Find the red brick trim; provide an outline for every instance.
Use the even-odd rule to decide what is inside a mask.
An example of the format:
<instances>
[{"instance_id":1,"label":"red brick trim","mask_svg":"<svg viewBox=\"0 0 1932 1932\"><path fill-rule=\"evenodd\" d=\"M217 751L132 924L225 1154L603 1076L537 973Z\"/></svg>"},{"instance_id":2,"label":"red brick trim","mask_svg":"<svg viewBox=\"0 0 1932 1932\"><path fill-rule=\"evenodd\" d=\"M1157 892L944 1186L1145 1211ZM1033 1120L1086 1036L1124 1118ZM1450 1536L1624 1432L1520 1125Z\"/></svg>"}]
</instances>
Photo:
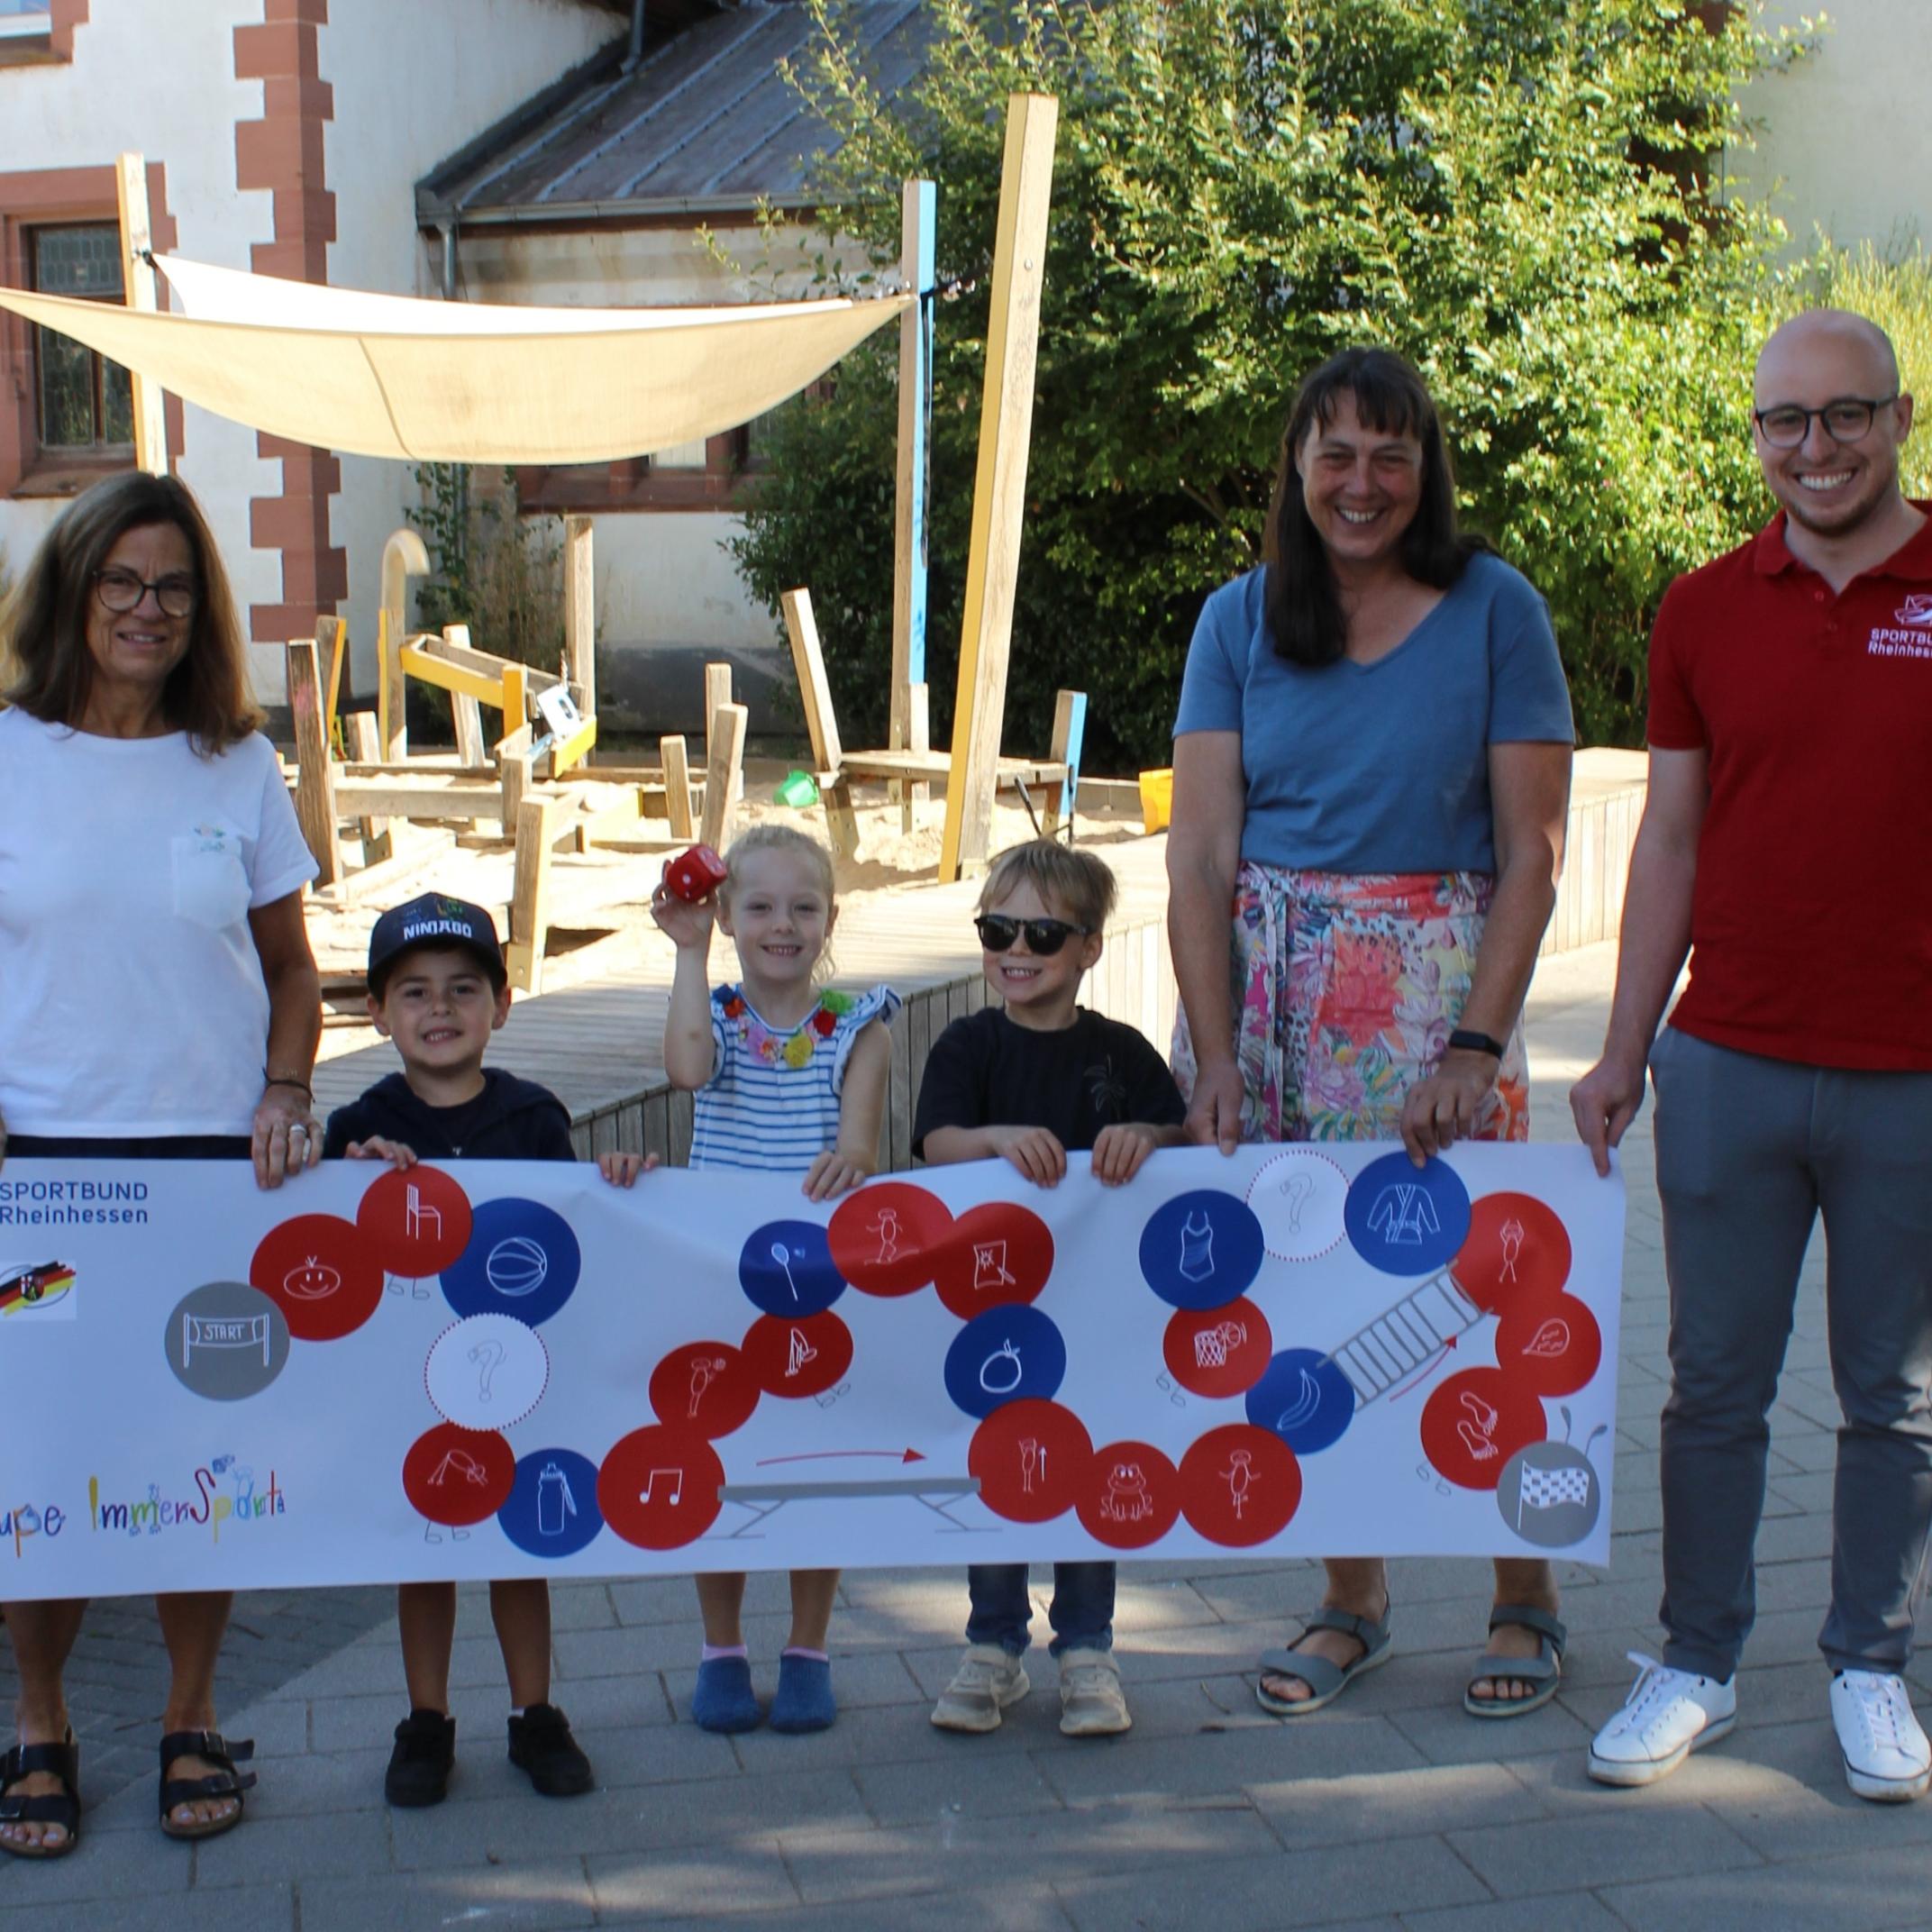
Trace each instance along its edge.
<instances>
[{"instance_id":1,"label":"red brick trim","mask_svg":"<svg viewBox=\"0 0 1932 1932\"><path fill-rule=\"evenodd\" d=\"M71 63L75 29L88 21L89 0L51 0L45 36L32 32L23 39L0 40L0 65L14 67Z\"/></svg>"},{"instance_id":2,"label":"red brick trim","mask_svg":"<svg viewBox=\"0 0 1932 1932\"><path fill-rule=\"evenodd\" d=\"M70 62L72 59L74 37L77 27L88 22L90 0L51 0L50 42L53 54L58 60Z\"/></svg>"},{"instance_id":3,"label":"red brick trim","mask_svg":"<svg viewBox=\"0 0 1932 1932\"><path fill-rule=\"evenodd\" d=\"M318 29L328 23L328 0L263 0L263 21L233 30L235 77L264 83L263 118L235 124L236 180L241 190L269 190L273 196L273 239L251 249L253 270L322 285L327 282L327 248L336 234L335 197L325 187L324 123L333 118L333 87L320 77ZM282 464L282 491L251 500L251 541L257 547L281 551L282 601L250 606L251 639L269 642L313 634L316 615L333 612L348 590L347 551L329 542L329 502L341 488L340 463L330 452L259 433L259 454Z\"/></svg>"},{"instance_id":4,"label":"red brick trim","mask_svg":"<svg viewBox=\"0 0 1932 1932\"><path fill-rule=\"evenodd\" d=\"M71 494L99 477L132 465L112 459L65 460L56 468L39 464L31 326L20 317L0 314L0 494ZM73 222L118 222L115 168L110 163L100 166L0 173L0 280L16 288L28 286L27 230L37 225ZM167 208L165 164L150 160L147 171L152 233L157 251L173 248L177 224ZM178 399L169 396L165 409L169 458L178 460L183 450L184 418Z\"/></svg>"}]
</instances>

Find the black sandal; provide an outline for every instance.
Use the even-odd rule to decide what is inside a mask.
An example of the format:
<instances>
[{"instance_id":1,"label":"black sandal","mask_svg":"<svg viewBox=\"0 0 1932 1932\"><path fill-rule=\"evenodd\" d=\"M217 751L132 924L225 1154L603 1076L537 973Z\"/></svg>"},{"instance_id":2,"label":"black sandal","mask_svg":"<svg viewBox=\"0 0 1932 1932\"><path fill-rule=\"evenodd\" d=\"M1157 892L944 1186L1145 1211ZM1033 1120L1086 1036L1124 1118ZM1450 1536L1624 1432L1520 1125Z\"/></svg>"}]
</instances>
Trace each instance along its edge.
<instances>
[{"instance_id":1,"label":"black sandal","mask_svg":"<svg viewBox=\"0 0 1932 1932\"><path fill-rule=\"evenodd\" d=\"M195 1731L164 1735L160 1744L159 1823L163 1834L175 1839L192 1840L211 1837L231 1830L242 1820L242 1793L258 1782L255 1773L236 1773L236 1763L252 1758L253 1740L227 1741L216 1731ZM177 1806L213 1799L234 1798L237 1807L232 1815L195 1824L178 1824L169 1815ZM176 1759L189 1755L199 1756L219 1767L216 1771L196 1777L169 1779L167 1769Z\"/></svg>"},{"instance_id":2,"label":"black sandal","mask_svg":"<svg viewBox=\"0 0 1932 1932\"><path fill-rule=\"evenodd\" d=\"M61 1826L68 1835L59 1844L20 1844L0 1837L0 1850L21 1858L49 1859L67 1855L78 1843L81 1808L78 1791L78 1748L70 1728L62 1742L16 1745L0 1758L0 1793L33 1773L51 1774L59 1780L63 1791L54 1794L0 1796L0 1824L39 1823Z\"/></svg>"}]
</instances>

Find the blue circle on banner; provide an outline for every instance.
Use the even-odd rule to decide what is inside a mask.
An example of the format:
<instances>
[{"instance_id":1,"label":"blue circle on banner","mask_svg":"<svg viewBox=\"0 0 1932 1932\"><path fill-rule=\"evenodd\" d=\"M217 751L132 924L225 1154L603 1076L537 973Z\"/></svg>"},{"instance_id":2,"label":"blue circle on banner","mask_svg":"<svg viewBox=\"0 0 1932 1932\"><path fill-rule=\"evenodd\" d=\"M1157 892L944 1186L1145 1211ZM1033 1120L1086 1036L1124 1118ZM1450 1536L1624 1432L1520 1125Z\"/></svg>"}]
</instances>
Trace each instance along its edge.
<instances>
[{"instance_id":1,"label":"blue circle on banner","mask_svg":"<svg viewBox=\"0 0 1932 1932\"><path fill-rule=\"evenodd\" d=\"M1471 1226L1471 1203L1465 1186L1452 1168L1432 1155L1419 1171L1404 1153L1393 1153L1373 1161L1353 1178L1344 1203L1344 1224L1350 1242L1362 1259L1382 1272L1408 1276L1428 1274L1447 1262L1462 1248Z\"/></svg>"},{"instance_id":2,"label":"blue circle on banner","mask_svg":"<svg viewBox=\"0 0 1932 1932\"><path fill-rule=\"evenodd\" d=\"M745 1240L739 1259L739 1280L747 1298L762 1312L782 1318L807 1317L825 1311L845 1290L847 1284L832 1258L826 1227L798 1220L783 1220L762 1224Z\"/></svg>"},{"instance_id":3,"label":"blue circle on banner","mask_svg":"<svg viewBox=\"0 0 1932 1932\"><path fill-rule=\"evenodd\" d=\"M1066 1346L1057 1326L1034 1306L1008 1305L989 1309L966 1324L947 1351L943 1372L947 1394L961 1410L982 1419L1007 1402L1024 1398L1050 1399L1060 1389L1066 1369Z\"/></svg>"},{"instance_id":4,"label":"blue circle on banner","mask_svg":"<svg viewBox=\"0 0 1932 1932\"><path fill-rule=\"evenodd\" d=\"M1298 1455L1309 1455L1329 1447L1345 1433L1354 1417L1354 1390L1334 1358L1308 1348L1292 1348L1275 1353L1261 1378L1247 1393L1245 1406L1249 1421L1280 1436Z\"/></svg>"},{"instance_id":5,"label":"blue circle on banner","mask_svg":"<svg viewBox=\"0 0 1932 1932\"><path fill-rule=\"evenodd\" d=\"M582 1455L568 1449L548 1448L529 1454L517 1461L512 1491L497 1514L499 1525L510 1543L534 1557L560 1559L575 1554L594 1541L604 1526L597 1502L598 1467Z\"/></svg>"},{"instance_id":6,"label":"blue circle on banner","mask_svg":"<svg viewBox=\"0 0 1932 1932\"><path fill-rule=\"evenodd\" d=\"M508 1316L534 1326L556 1314L570 1298L579 1278L582 1259L575 1235L562 1217L543 1204L514 1197L484 1201L474 1209L470 1239L462 1253L439 1277L445 1298L460 1317L490 1313Z\"/></svg>"},{"instance_id":7,"label":"blue circle on banner","mask_svg":"<svg viewBox=\"0 0 1932 1932\"><path fill-rule=\"evenodd\" d=\"M1179 1195L1158 1208L1145 1225L1139 1244L1139 1263L1144 1277L1159 1299L1178 1308L1203 1311L1226 1306L1244 1294L1259 1273L1265 1244L1260 1221L1243 1198L1217 1189L1198 1189Z\"/></svg>"}]
</instances>

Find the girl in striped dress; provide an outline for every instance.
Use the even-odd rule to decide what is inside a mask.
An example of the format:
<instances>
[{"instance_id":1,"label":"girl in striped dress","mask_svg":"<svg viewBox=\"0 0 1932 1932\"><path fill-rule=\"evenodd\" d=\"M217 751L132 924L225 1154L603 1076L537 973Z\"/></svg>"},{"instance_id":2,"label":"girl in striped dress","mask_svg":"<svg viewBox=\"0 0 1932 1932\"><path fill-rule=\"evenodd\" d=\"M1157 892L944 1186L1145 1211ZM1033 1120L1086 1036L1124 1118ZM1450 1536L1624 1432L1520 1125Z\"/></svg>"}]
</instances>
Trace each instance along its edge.
<instances>
[{"instance_id":1,"label":"girl in striped dress","mask_svg":"<svg viewBox=\"0 0 1932 1932\"><path fill-rule=\"evenodd\" d=\"M691 1168L799 1173L807 1197L822 1202L858 1186L874 1171L889 1074L888 1025L901 1001L884 985L857 996L820 989L817 975L836 916L831 855L818 842L789 827L762 826L744 834L725 854L728 877L714 898L688 905L658 888L652 916L678 948L662 1053L671 1084L695 1094ZM700 1727L725 1733L753 1728L765 1718L752 1688L741 1618L746 1576L715 1572L696 1578L706 1636L691 1712ZM825 1644L838 1571L791 1572L792 1625L770 1713L773 1729L795 1733L825 1728L836 1717ZM713 989L707 983L708 952L714 922L731 937L738 952L739 980Z\"/></svg>"}]
</instances>

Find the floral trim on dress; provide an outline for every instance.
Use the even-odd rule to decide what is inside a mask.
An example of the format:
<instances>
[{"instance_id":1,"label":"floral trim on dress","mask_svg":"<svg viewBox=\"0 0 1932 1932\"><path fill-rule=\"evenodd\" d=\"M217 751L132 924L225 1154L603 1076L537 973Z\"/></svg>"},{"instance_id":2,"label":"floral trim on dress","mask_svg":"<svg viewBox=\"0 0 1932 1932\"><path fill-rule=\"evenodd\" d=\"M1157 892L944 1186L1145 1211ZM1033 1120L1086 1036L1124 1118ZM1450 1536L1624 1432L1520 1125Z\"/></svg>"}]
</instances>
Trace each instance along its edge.
<instances>
[{"instance_id":1,"label":"floral trim on dress","mask_svg":"<svg viewBox=\"0 0 1932 1932\"><path fill-rule=\"evenodd\" d=\"M1475 872L1356 876L1289 870L1244 861L1236 878L1231 953L1236 1057L1244 1082L1243 1139L1252 1142L1395 1139L1408 1089L1437 1068L1469 995L1494 879ZM1480 1107L1472 1139L1516 1142L1528 1138L1528 1085L1520 1018L1511 1028L1495 1086ZM1184 1009L1177 1017L1171 1065L1183 1093L1190 1096L1198 1070Z\"/></svg>"},{"instance_id":2,"label":"floral trim on dress","mask_svg":"<svg viewBox=\"0 0 1932 1932\"><path fill-rule=\"evenodd\" d=\"M816 1008L792 1028L779 1031L770 1028L743 998L742 992L734 987L719 999L719 1008L726 1022L734 1025L748 1054L769 1064L799 1068L810 1063L820 1040L831 1039L841 1017L852 1011L856 1002L852 995L834 990L823 991Z\"/></svg>"}]
</instances>

